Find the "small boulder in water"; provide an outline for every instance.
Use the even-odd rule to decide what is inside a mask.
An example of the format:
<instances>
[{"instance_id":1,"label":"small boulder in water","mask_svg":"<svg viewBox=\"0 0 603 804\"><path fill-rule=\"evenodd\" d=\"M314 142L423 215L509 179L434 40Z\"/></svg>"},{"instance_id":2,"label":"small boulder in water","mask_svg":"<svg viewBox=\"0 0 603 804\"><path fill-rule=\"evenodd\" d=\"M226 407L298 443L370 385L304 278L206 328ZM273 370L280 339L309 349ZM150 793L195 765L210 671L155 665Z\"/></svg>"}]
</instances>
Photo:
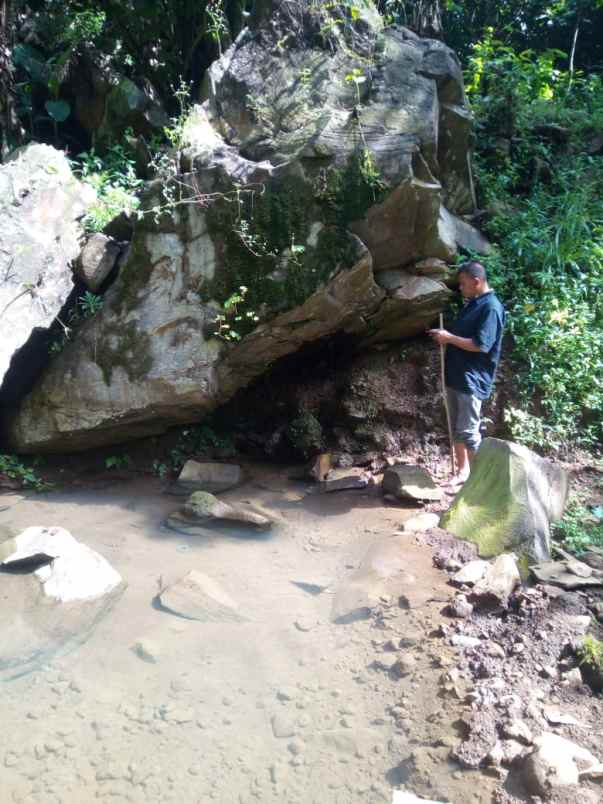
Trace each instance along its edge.
<instances>
[{"instance_id":1,"label":"small boulder in water","mask_svg":"<svg viewBox=\"0 0 603 804\"><path fill-rule=\"evenodd\" d=\"M227 522L248 525L261 530L267 530L271 528L272 522L269 518L239 505L235 506L220 500L210 493L203 491L199 491L192 494L183 506L183 511L186 516L201 523L208 524L219 522Z\"/></svg>"}]
</instances>

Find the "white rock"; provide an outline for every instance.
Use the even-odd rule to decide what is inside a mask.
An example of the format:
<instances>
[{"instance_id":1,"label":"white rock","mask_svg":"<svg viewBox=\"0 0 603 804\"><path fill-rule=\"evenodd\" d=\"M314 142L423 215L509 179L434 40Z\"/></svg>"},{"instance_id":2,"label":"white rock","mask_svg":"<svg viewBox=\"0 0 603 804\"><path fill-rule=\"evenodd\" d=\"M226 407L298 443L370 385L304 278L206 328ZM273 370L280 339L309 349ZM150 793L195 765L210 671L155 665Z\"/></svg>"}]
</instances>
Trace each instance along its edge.
<instances>
[{"instance_id":1,"label":"white rock","mask_svg":"<svg viewBox=\"0 0 603 804\"><path fill-rule=\"evenodd\" d=\"M452 582L460 584L474 584L481 580L490 566L488 562L480 559L479 559L466 563L452 578Z\"/></svg>"},{"instance_id":2,"label":"white rock","mask_svg":"<svg viewBox=\"0 0 603 804\"><path fill-rule=\"evenodd\" d=\"M465 635L461 634L454 634L451 638L451 644L458 647L465 648L475 648L481 644L481 640L478 638Z\"/></svg>"},{"instance_id":3,"label":"white rock","mask_svg":"<svg viewBox=\"0 0 603 804\"><path fill-rule=\"evenodd\" d=\"M559 787L578 784L579 780L578 761L589 769L598 765L599 761L589 751L574 743L553 733L545 732L534 740L534 751L527 756L523 768L523 776L528 789L533 795L544 796L549 796L552 790Z\"/></svg>"},{"instance_id":4,"label":"white rock","mask_svg":"<svg viewBox=\"0 0 603 804\"><path fill-rule=\"evenodd\" d=\"M583 684L582 674L578 668L574 668L563 675L562 679L570 686L579 686Z\"/></svg>"},{"instance_id":5,"label":"white rock","mask_svg":"<svg viewBox=\"0 0 603 804\"><path fill-rule=\"evenodd\" d=\"M533 737L529 728L525 722L519 719L514 719L503 727L503 735L508 738L529 745L533 743Z\"/></svg>"},{"instance_id":6,"label":"white rock","mask_svg":"<svg viewBox=\"0 0 603 804\"><path fill-rule=\"evenodd\" d=\"M509 554L502 554L489 566L484 576L474 586L473 594L483 598L492 598L504 604L515 588L521 583L521 579L515 558Z\"/></svg>"},{"instance_id":7,"label":"white rock","mask_svg":"<svg viewBox=\"0 0 603 804\"><path fill-rule=\"evenodd\" d=\"M8 562L25 558L37 553L43 553L56 557L52 564L36 570L35 575L40 581L45 595L62 602L66 602L97 599L114 590L122 581L121 577L102 556L87 546L79 542L65 529L58 527L47 528L39 526L27 528L14 539L15 551L4 559Z\"/></svg>"},{"instance_id":8,"label":"white rock","mask_svg":"<svg viewBox=\"0 0 603 804\"><path fill-rule=\"evenodd\" d=\"M439 524L439 516L433 513L424 512L414 516L407 520L402 525L402 530L406 532L416 532L425 531L438 526Z\"/></svg>"},{"instance_id":9,"label":"white rock","mask_svg":"<svg viewBox=\"0 0 603 804\"><path fill-rule=\"evenodd\" d=\"M274 736L281 739L286 738L294 737L296 733L296 727L292 720L285 716L280 714L275 714L271 721L272 729Z\"/></svg>"},{"instance_id":10,"label":"white rock","mask_svg":"<svg viewBox=\"0 0 603 804\"><path fill-rule=\"evenodd\" d=\"M572 716L552 707L545 707L543 711L545 718L552 725L572 725L579 726L580 724L578 720Z\"/></svg>"},{"instance_id":11,"label":"white rock","mask_svg":"<svg viewBox=\"0 0 603 804\"><path fill-rule=\"evenodd\" d=\"M158 645L152 641L146 638L142 638L134 642L131 649L140 659L149 663L155 663L157 662L161 652Z\"/></svg>"}]
</instances>

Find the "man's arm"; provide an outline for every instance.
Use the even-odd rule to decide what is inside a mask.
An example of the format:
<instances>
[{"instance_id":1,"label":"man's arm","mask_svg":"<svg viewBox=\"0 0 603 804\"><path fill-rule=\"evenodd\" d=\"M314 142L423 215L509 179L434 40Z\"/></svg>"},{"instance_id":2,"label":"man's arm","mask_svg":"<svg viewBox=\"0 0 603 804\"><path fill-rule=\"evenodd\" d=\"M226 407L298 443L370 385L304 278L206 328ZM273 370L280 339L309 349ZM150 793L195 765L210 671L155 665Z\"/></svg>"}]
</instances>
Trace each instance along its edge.
<instances>
[{"instance_id":1,"label":"man's arm","mask_svg":"<svg viewBox=\"0 0 603 804\"><path fill-rule=\"evenodd\" d=\"M464 338L453 334L444 329L432 329L427 332L437 343L443 345L450 344L466 351L473 352L481 352L482 350L472 338Z\"/></svg>"}]
</instances>

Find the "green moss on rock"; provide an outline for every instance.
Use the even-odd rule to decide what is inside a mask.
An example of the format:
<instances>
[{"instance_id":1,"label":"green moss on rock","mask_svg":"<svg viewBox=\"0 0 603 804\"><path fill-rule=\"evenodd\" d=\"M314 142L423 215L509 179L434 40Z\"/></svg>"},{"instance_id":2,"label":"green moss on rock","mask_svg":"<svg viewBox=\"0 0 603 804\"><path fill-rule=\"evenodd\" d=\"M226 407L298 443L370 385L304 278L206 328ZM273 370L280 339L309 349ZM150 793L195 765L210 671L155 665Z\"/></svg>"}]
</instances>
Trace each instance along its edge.
<instances>
[{"instance_id":1,"label":"green moss on rock","mask_svg":"<svg viewBox=\"0 0 603 804\"><path fill-rule=\"evenodd\" d=\"M322 426L316 417L308 411L304 411L295 419L290 424L287 431L287 435L294 448L306 459L321 451L324 445Z\"/></svg>"},{"instance_id":2,"label":"green moss on rock","mask_svg":"<svg viewBox=\"0 0 603 804\"><path fill-rule=\"evenodd\" d=\"M112 324L105 329L102 342L95 345L90 357L101 369L106 385L110 385L113 371L116 367L121 366L125 371L130 381L141 381L146 377L152 368L153 364L150 348L150 338L146 333L142 333L138 330L135 322L131 321L126 324Z\"/></svg>"},{"instance_id":3,"label":"green moss on rock","mask_svg":"<svg viewBox=\"0 0 603 804\"><path fill-rule=\"evenodd\" d=\"M354 245L346 228L349 222L365 215L367 210L380 199L385 186L376 178L367 178L366 152L362 151L354 155L345 168L320 169L313 165L305 166L307 178L295 172L272 180L262 191L240 190L237 196L231 194L214 202L207 211L207 226L217 253L218 266L214 277L200 288L201 301L215 300L223 304L244 286L247 290L244 303L240 303L237 314L243 316L232 326L243 336L257 325L247 311L256 314L262 320L300 305L335 274L339 267L352 265L355 261ZM324 228L312 238L312 226L319 222Z\"/></svg>"}]
</instances>

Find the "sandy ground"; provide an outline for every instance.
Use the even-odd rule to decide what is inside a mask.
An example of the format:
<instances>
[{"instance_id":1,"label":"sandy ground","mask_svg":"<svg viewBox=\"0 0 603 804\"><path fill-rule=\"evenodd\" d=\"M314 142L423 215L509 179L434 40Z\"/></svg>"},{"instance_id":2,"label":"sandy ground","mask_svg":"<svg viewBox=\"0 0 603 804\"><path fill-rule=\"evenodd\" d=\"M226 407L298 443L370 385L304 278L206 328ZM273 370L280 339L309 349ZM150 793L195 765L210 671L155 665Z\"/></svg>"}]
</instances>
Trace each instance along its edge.
<instances>
[{"instance_id":1,"label":"sandy ground","mask_svg":"<svg viewBox=\"0 0 603 804\"><path fill-rule=\"evenodd\" d=\"M288 481L286 471L254 465L249 472L251 481L222 497L263 506L278 516L280 524L267 536L232 530L206 539L178 534L161 527L166 515L181 505L156 478L117 479L38 496L7 493L0 496L0 524L20 529L32 525L60 525L107 558L129 586L85 643L62 655L45 657L36 671L0 684L2 711L0 757L1 801L83 804L105 798L113 802L295 802L329 804L390 802L393 789L405 785L424 796L455 802L491 802L491 787L476 772L460 771L446 759L458 736L450 726L459 703L442 698L441 676L453 659L434 634L450 591L444 575L433 568L430 548L417 546L411 536L391 536L414 511L386 503L373 490L319 494L307 484ZM242 622L201 623L176 617L151 606L159 583L170 583L193 569L206 573L238 604ZM345 625L331 623L333 600L357 573L368 550L381 541L372 553L404 567L368 617ZM142 639L151 653L142 659L132 647ZM389 669L400 658L399 673Z\"/></svg>"}]
</instances>

